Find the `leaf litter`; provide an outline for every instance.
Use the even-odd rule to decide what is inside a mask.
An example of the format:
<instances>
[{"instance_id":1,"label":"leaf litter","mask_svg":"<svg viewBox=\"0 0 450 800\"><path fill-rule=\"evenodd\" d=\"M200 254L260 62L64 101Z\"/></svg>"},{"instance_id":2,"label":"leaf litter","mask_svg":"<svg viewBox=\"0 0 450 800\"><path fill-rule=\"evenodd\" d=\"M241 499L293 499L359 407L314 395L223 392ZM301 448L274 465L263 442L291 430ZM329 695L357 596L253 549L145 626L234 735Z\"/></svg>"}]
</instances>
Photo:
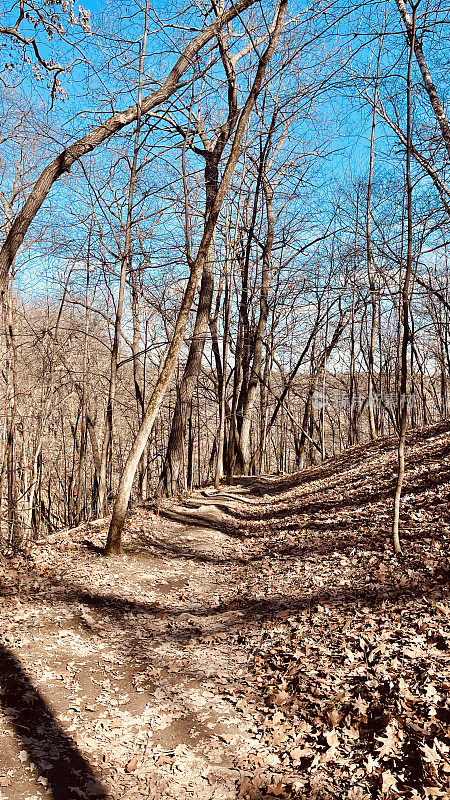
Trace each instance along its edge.
<instances>
[{"instance_id":1,"label":"leaf litter","mask_svg":"<svg viewBox=\"0 0 450 800\"><path fill-rule=\"evenodd\" d=\"M62 532L34 546L29 555L0 561L2 605L1 637L5 654L1 662L0 799L13 800L41 798L183 799L216 800L290 798L363 800L397 798L420 800L450 797L449 609L450 426L440 425L410 433L407 477L402 508L404 555L398 560L390 552L389 527L395 472L395 441L389 438L351 449L339 457L294 476L242 480L235 486L197 492L182 502L132 510L127 523L124 560L105 560L100 553L108 521Z\"/></svg>"}]
</instances>

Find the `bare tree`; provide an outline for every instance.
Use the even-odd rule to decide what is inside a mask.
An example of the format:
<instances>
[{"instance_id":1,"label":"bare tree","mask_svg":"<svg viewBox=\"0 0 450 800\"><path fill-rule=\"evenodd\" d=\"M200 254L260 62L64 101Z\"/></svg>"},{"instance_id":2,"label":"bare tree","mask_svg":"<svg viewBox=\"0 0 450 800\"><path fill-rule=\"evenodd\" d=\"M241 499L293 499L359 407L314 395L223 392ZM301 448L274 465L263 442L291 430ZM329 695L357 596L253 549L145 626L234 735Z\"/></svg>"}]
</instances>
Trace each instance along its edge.
<instances>
[{"instance_id":1,"label":"bare tree","mask_svg":"<svg viewBox=\"0 0 450 800\"><path fill-rule=\"evenodd\" d=\"M401 495L405 472L405 449L408 415L407 391L408 385L408 348L410 337L409 317L410 313L410 300L409 295L413 266L413 217L412 198L413 188L411 176L411 147L412 125L411 91L412 77L412 61L415 48L415 9L413 9L412 29L411 33L407 75L407 136L406 159L406 189L407 211L407 244L406 265L401 292L402 329L400 364L399 391L399 431L398 454L398 472L394 503L392 527L393 544L395 553L401 553L401 547L399 535L399 520Z\"/></svg>"},{"instance_id":2,"label":"bare tree","mask_svg":"<svg viewBox=\"0 0 450 800\"><path fill-rule=\"evenodd\" d=\"M185 477L183 473L183 459L187 411L198 377L207 333L209 325L214 286L215 253L213 232L208 255L203 270L199 295L197 313L186 365L178 391L166 456L157 492L158 496L171 496L185 488ZM199 117L194 121L195 131L201 138L202 147L196 147L191 143L194 152L205 160L204 178L205 184L205 229L208 224L209 217L219 188L219 168L226 146L232 135L238 117L237 90L235 68L239 55L231 57L226 34L221 31L218 35L218 45L226 77L228 104L226 119L209 139ZM189 137L189 131L181 131L186 142Z\"/></svg>"},{"instance_id":3,"label":"bare tree","mask_svg":"<svg viewBox=\"0 0 450 800\"><path fill-rule=\"evenodd\" d=\"M275 50L281 33L287 6L287 0L280 0L274 15L275 24L267 47L260 58L254 81L238 120L230 153L205 228L195 259L192 265L190 275L178 316L173 336L165 360L164 365L152 394L144 419L132 447L120 480L108 535L105 551L107 555L117 554L121 553L121 537L135 473L143 451L176 364L181 347L196 287L202 273L209 251L217 220L236 165L239 158L241 145L249 118L259 93L265 72Z\"/></svg>"},{"instance_id":4,"label":"bare tree","mask_svg":"<svg viewBox=\"0 0 450 800\"><path fill-rule=\"evenodd\" d=\"M137 102L123 111L116 112L106 120L92 129L81 138L64 149L47 165L37 180L24 205L14 218L5 241L0 251L0 292L6 291L9 271L28 229L56 181L71 168L74 163L98 147L126 126L136 121L139 114L146 115L166 101L177 89L183 76L189 68L197 53L226 25L233 19L254 4L257 0L240 0L221 14L188 44L160 88L142 98L139 109Z\"/></svg>"}]
</instances>

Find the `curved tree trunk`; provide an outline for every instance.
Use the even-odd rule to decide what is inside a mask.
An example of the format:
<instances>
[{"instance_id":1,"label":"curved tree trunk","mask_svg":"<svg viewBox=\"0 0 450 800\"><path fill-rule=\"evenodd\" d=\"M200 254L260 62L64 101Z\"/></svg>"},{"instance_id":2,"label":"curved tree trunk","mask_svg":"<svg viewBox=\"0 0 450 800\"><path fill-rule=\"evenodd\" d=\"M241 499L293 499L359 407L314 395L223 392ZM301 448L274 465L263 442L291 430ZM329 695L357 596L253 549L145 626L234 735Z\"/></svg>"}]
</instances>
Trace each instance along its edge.
<instances>
[{"instance_id":1,"label":"curved tree trunk","mask_svg":"<svg viewBox=\"0 0 450 800\"><path fill-rule=\"evenodd\" d=\"M10 268L30 226L48 195L53 185L74 163L138 118L139 113L144 115L162 104L177 90L181 78L191 65L195 56L209 41L218 35L224 26L250 6L257 0L238 0L230 8L219 16L188 44L160 88L143 98L140 111L137 103L123 111L117 112L59 153L45 168L34 185L25 203L14 219L5 241L0 251L0 295L7 291Z\"/></svg>"},{"instance_id":2,"label":"curved tree trunk","mask_svg":"<svg viewBox=\"0 0 450 800\"><path fill-rule=\"evenodd\" d=\"M184 449L187 415L200 370L202 357L208 329L214 286L214 248L211 244L204 268L199 296L199 302L194 330L187 361L183 376L178 392L164 465L156 493L159 497L176 495L185 490Z\"/></svg>"},{"instance_id":3,"label":"curved tree trunk","mask_svg":"<svg viewBox=\"0 0 450 800\"><path fill-rule=\"evenodd\" d=\"M266 50L260 58L254 82L252 86L238 121L232 147L203 235L197 255L192 265L191 272L177 319L174 332L163 367L155 386L143 420L126 462L119 484L116 500L113 510L105 551L105 555L120 554L122 550L121 538L132 487L137 468L176 365L183 341L187 323L197 285L202 273L209 251L218 217L236 165L241 153L241 145L250 115L260 90L265 71L276 47L283 25L288 0L281 0L275 13L276 25Z\"/></svg>"}]
</instances>

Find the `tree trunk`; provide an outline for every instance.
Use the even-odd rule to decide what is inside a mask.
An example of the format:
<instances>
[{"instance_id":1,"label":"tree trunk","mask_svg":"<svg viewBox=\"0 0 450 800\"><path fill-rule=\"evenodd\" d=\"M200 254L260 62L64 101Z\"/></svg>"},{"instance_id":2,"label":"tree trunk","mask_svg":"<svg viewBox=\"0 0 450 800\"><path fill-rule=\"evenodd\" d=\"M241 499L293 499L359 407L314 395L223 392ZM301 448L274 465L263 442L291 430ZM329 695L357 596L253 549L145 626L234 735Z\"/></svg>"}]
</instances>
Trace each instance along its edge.
<instances>
[{"instance_id":1,"label":"tree trunk","mask_svg":"<svg viewBox=\"0 0 450 800\"><path fill-rule=\"evenodd\" d=\"M445 147L450 159L450 125L438 95L437 90L433 82L423 51L421 41L416 35L415 27L416 9L413 9L413 17L411 17L403 0L396 0L397 7L406 29L406 36L410 49L414 51L419 68L422 75L424 85L427 93L435 116L440 128ZM409 143L409 150L411 154L411 140Z\"/></svg>"},{"instance_id":2,"label":"tree trunk","mask_svg":"<svg viewBox=\"0 0 450 800\"><path fill-rule=\"evenodd\" d=\"M121 538L135 473L161 404L173 374L181 348L196 288L203 271L213 237L217 220L236 165L240 156L242 141L250 115L260 90L264 74L276 47L282 28L288 0L281 0L276 12L276 25L267 47L260 59L254 81L238 121L230 154L203 235L197 255L192 265L191 272L177 319L174 332L163 367L155 386L142 423L128 457L120 480L107 539L105 555L121 554L122 547Z\"/></svg>"},{"instance_id":3,"label":"tree trunk","mask_svg":"<svg viewBox=\"0 0 450 800\"><path fill-rule=\"evenodd\" d=\"M398 473L394 500L392 532L394 550L397 555L402 552L399 534L399 523L401 495L405 472L405 447L407 427L408 406L407 398L408 360L408 345L410 337L409 322L409 290L413 261L413 229L412 206L411 153L411 78L412 59L415 42L415 8L413 8L412 35L410 42L410 53L408 65L407 86L407 137L406 170L407 212L407 259L406 270L402 290L402 321L403 325L402 334L399 385L399 431L398 454Z\"/></svg>"},{"instance_id":4,"label":"tree trunk","mask_svg":"<svg viewBox=\"0 0 450 800\"><path fill-rule=\"evenodd\" d=\"M5 241L0 251L0 294L4 294L7 290L10 268L29 228L56 181L78 160L92 151L126 126L136 121L139 113L138 104L134 104L123 111L116 113L58 154L45 168L34 185L25 203L14 219ZM163 103L177 90L181 77L191 66L195 56L212 39L233 19L254 4L257 0L237 0L232 7L220 15L188 44L160 88L143 98L140 112L145 115Z\"/></svg>"},{"instance_id":5,"label":"tree trunk","mask_svg":"<svg viewBox=\"0 0 450 800\"><path fill-rule=\"evenodd\" d=\"M225 276L224 315L223 348L222 359L222 379L219 385L220 390L219 403L219 428L217 440L217 457L215 475L215 488L219 490L220 482L224 474L224 457L225 435L226 409L226 383L230 327L233 279L233 261L231 261L230 274Z\"/></svg>"},{"instance_id":6,"label":"tree trunk","mask_svg":"<svg viewBox=\"0 0 450 800\"><path fill-rule=\"evenodd\" d=\"M89 327L90 322L88 305L89 301L89 256L88 254L87 265L86 296L85 295L86 303L83 354L82 392L81 397L81 413L80 450L78 468L76 496L76 524L80 524L82 517L83 498L85 498L84 487L84 474L87 444L87 379L88 357Z\"/></svg>"},{"instance_id":7,"label":"tree trunk","mask_svg":"<svg viewBox=\"0 0 450 800\"><path fill-rule=\"evenodd\" d=\"M8 543L16 553L22 543L22 536L23 532L20 523L17 504L17 470L15 460L17 403L17 360L16 345L14 333L12 301L12 282L10 282L7 293L3 295L3 305L7 355L6 370L7 418L6 423L7 427L6 448L7 490L7 505Z\"/></svg>"},{"instance_id":8,"label":"tree trunk","mask_svg":"<svg viewBox=\"0 0 450 800\"><path fill-rule=\"evenodd\" d=\"M167 451L164 465L157 490L157 496L173 496L182 492L185 488L184 461L183 457L187 415L199 373L208 329L214 286L214 248L211 244L203 271L197 314L187 362L177 396Z\"/></svg>"},{"instance_id":9,"label":"tree trunk","mask_svg":"<svg viewBox=\"0 0 450 800\"><path fill-rule=\"evenodd\" d=\"M275 225L273 210L273 191L266 176L263 176L263 184L266 207L267 225L267 231L263 254L263 261L260 296L260 310L258 323L256 331L253 360L250 379L249 379L243 412L242 423L240 434L240 451L242 455L244 474L248 474L251 460L249 446L251 417L261 373L263 343L268 317L268 299L270 283L271 261L271 255L273 246Z\"/></svg>"},{"instance_id":10,"label":"tree trunk","mask_svg":"<svg viewBox=\"0 0 450 800\"><path fill-rule=\"evenodd\" d=\"M374 367L377 320L377 299L375 282L373 272L373 254L371 230L371 206L373 179L375 134L376 126L376 110L378 94L378 85L380 65L382 39L380 39L380 46L377 67L377 72L374 95L372 123L370 142L369 173L366 207L366 235L367 269L371 306L370 338L368 360L368 404L369 428L371 439L375 439L377 435L374 410Z\"/></svg>"}]
</instances>

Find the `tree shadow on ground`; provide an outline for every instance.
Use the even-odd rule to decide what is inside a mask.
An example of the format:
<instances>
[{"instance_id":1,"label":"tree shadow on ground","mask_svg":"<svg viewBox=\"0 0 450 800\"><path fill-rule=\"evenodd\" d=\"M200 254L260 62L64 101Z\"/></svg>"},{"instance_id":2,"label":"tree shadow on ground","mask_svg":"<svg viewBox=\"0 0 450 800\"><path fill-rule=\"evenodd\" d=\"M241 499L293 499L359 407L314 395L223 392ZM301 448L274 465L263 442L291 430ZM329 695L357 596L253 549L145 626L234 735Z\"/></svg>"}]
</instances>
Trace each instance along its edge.
<instances>
[{"instance_id":1,"label":"tree shadow on ground","mask_svg":"<svg viewBox=\"0 0 450 800\"><path fill-rule=\"evenodd\" d=\"M167 629L153 629L152 636L153 644L171 640L183 641L223 633L240 633L250 625L259 626L262 620L273 620L287 612L292 615L307 611L310 615L320 606L327 605L340 611L344 608L351 614L362 604L375 610L387 603L393 603L426 597L434 590L444 591L450 575L428 575L422 574L415 578L404 579L400 586L397 582L388 584L382 581L373 582L370 586L366 583L352 586L336 586L332 584L291 595L277 594L261 599L245 596L239 596L211 605L198 604L180 605L155 603L119 597L112 593L102 594L66 581L59 588L56 598L71 607L87 606L99 616L98 622L105 636L107 631L102 624L112 622L127 633L125 646L127 650L134 632L141 637L145 634L147 625L158 619L167 621ZM202 619L208 621L206 628L201 630ZM197 620L198 628L192 625Z\"/></svg>"},{"instance_id":2,"label":"tree shadow on ground","mask_svg":"<svg viewBox=\"0 0 450 800\"><path fill-rule=\"evenodd\" d=\"M82 543L86 548L89 552L95 553L99 555L104 555L104 550L105 550L104 546L101 546L96 544L89 540L90 539L84 538L86 539L83 539Z\"/></svg>"},{"instance_id":3,"label":"tree shadow on ground","mask_svg":"<svg viewBox=\"0 0 450 800\"><path fill-rule=\"evenodd\" d=\"M256 476L235 478L234 486L247 488L250 493L258 496L267 495L271 497L271 502L283 502L283 498L277 501L276 496L297 488L303 487L318 480L324 481L349 469L354 470L362 464L367 464L368 455L373 459L383 455L391 455L396 462L396 454L395 450L398 440L396 436L385 436L374 441L351 447L340 454L327 459L324 463L311 466L302 471L283 476ZM434 439L450 431L450 424L448 420L432 426L414 429L409 432L407 438L407 448L415 444L425 446ZM446 442L442 446L446 448Z\"/></svg>"},{"instance_id":4,"label":"tree shadow on ground","mask_svg":"<svg viewBox=\"0 0 450 800\"><path fill-rule=\"evenodd\" d=\"M187 526L191 526L195 528L202 528L212 530L218 530L232 538L236 538L241 540L246 537L237 531L225 520L215 517L193 512L188 509L178 509L176 510L159 510L159 515L161 518ZM226 513L230 514L229 508L225 512L218 506L220 514Z\"/></svg>"},{"instance_id":5,"label":"tree shadow on ground","mask_svg":"<svg viewBox=\"0 0 450 800\"><path fill-rule=\"evenodd\" d=\"M368 504L385 503L392 500L395 488L395 471L388 465L381 470L379 464L375 463L372 470L351 476L345 471L340 475L335 476L336 461L333 468L334 480L325 486L319 485L318 489L309 497L300 495L298 499L285 495L270 503L268 507L236 513L235 518L253 523L274 519L287 519L301 515L309 517L326 514L331 516L348 511L363 511ZM414 498L414 504L417 508L421 507L421 497L432 488L439 492L439 488L450 481L450 446L444 441L441 446L435 449L431 458L424 454L419 465L425 468L429 464L429 469L424 469L419 473L407 474L403 491L403 507ZM314 480L322 481L328 477L328 469L315 473ZM302 481L299 477L295 486L302 487ZM429 505L429 498L425 497L424 505ZM339 496L332 496L335 491ZM414 463L407 466L418 465Z\"/></svg>"},{"instance_id":6,"label":"tree shadow on ground","mask_svg":"<svg viewBox=\"0 0 450 800\"><path fill-rule=\"evenodd\" d=\"M200 550L171 541L157 539L156 537L152 537L145 542L145 551L155 556L163 556L170 559L191 561L195 563L230 564L244 565L262 557L261 555L255 556L242 556L224 554L219 556L211 552ZM124 544L124 553L132 555L134 551Z\"/></svg>"},{"instance_id":7,"label":"tree shadow on ground","mask_svg":"<svg viewBox=\"0 0 450 800\"><path fill-rule=\"evenodd\" d=\"M75 743L61 728L41 694L34 686L18 660L4 645L0 642L0 703L16 734L27 753L30 760L35 764L40 776L48 780L48 788L54 800L79 800L83 797L87 800L107 800L110 796L95 776L90 766L80 753Z\"/></svg>"}]
</instances>

